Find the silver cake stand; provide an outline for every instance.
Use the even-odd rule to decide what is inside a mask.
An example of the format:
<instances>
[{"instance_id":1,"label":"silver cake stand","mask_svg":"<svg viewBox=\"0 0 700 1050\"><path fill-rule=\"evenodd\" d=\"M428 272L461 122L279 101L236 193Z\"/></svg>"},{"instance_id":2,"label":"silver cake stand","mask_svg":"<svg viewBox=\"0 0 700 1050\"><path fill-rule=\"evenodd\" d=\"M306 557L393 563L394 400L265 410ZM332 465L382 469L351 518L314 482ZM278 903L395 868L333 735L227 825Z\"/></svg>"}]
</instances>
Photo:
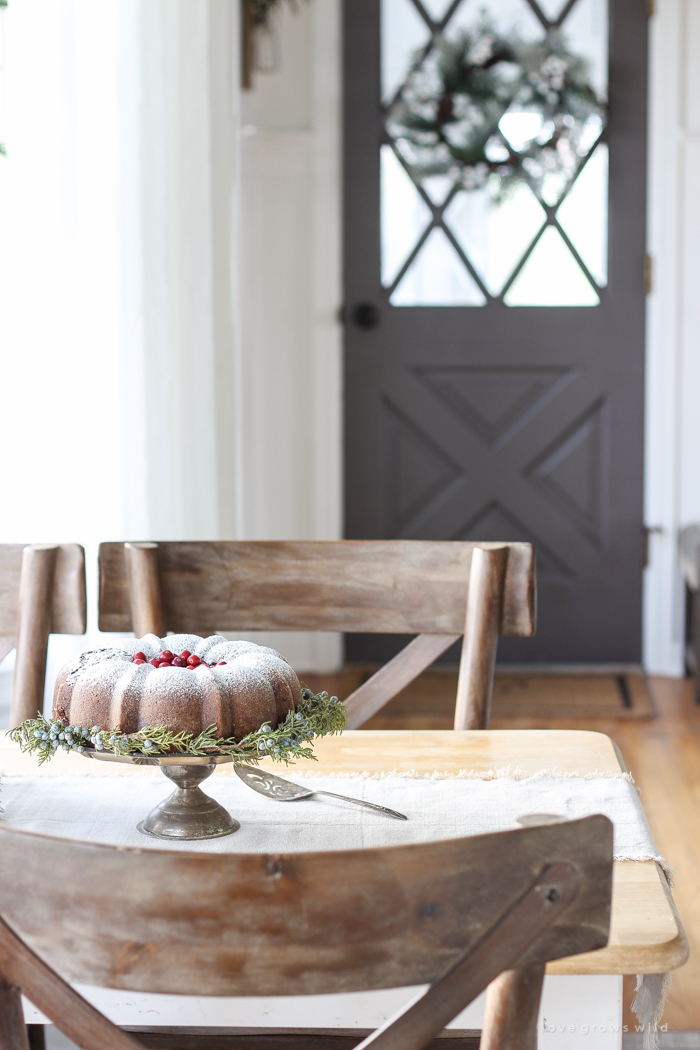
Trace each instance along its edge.
<instances>
[{"instance_id":1,"label":"silver cake stand","mask_svg":"<svg viewBox=\"0 0 700 1050\"><path fill-rule=\"evenodd\" d=\"M165 839L182 840L197 840L226 836L240 829L240 824L226 809L200 789L199 785L213 773L217 765L233 761L230 755L198 756L181 755L148 757L141 755L118 755L90 750L83 752L84 756L97 760L142 765L160 766L163 774L176 784L175 792L154 808L148 816L137 825L138 832Z\"/></svg>"}]
</instances>

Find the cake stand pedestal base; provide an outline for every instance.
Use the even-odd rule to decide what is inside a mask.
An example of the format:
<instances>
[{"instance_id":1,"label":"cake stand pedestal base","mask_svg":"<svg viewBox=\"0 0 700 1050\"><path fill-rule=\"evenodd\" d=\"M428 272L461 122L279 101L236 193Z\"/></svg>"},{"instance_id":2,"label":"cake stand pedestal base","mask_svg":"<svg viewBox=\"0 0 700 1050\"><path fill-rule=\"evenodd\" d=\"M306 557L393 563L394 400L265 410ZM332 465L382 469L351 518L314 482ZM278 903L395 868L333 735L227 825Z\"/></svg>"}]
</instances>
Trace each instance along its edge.
<instances>
[{"instance_id":1,"label":"cake stand pedestal base","mask_svg":"<svg viewBox=\"0 0 700 1050\"><path fill-rule=\"evenodd\" d=\"M240 829L240 823L232 817L226 809L200 789L199 784L214 772L215 766L214 762L203 764L181 764L169 762L161 765L162 773L175 783L176 789L170 796L153 809L147 818L138 824L137 828L141 833L161 838L179 840L195 840L226 836Z\"/></svg>"}]
</instances>

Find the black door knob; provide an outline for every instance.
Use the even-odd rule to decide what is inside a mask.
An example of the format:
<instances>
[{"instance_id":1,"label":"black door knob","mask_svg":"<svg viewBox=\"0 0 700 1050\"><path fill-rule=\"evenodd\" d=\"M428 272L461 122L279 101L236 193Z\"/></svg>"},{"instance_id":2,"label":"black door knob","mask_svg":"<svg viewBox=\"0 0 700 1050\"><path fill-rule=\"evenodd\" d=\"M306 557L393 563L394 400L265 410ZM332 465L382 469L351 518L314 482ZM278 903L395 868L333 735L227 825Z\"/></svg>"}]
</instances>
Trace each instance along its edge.
<instances>
[{"instance_id":1,"label":"black door knob","mask_svg":"<svg viewBox=\"0 0 700 1050\"><path fill-rule=\"evenodd\" d=\"M355 322L360 328L369 329L376 327L380 323L381 315L379 308L374 303L368 302L364 302L357 305L353 312L353 317Z\"/></svg>"}]
</instances>

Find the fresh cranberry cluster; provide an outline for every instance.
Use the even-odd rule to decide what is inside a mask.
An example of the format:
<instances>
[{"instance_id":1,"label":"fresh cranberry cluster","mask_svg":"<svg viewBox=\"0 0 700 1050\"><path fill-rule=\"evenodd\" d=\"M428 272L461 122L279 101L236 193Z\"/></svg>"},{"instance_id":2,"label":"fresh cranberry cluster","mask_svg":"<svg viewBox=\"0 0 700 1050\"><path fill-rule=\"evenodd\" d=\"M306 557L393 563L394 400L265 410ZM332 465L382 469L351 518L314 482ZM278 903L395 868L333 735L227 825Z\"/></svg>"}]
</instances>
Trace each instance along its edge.
<instances>
[{"instance_id":1,"label":"fresh cranberry cluster","mask_svg":"<svg viewBox=\"0 0 700 1050\"><path fill-rule=\"evenodd\" d=\"M186 669L194 669L200 665L205 667L222 666L226 664L226 661L219 661L218 664L212 663L208 663L196 655L192 654L188 651L184 650L178 655L174 654L168 650L164 650L159 656L155 657L148 661L146 655L142 652L137 652L132 658L132 662L138 665L148 662L153 666L157 668L168 667L178 667Z\"/></svg>"}]
</instances>

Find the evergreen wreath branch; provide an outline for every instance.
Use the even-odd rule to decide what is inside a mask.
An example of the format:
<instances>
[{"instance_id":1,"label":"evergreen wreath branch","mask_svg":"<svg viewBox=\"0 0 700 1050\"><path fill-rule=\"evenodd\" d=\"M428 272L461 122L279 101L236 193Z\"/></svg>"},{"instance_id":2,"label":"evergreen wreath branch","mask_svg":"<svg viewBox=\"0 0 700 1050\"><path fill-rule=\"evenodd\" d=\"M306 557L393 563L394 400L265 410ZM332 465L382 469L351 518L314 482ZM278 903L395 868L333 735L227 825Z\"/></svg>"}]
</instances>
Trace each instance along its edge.
<instances>
[{"instance_id":1,"label":"evergreen wreath branch","mask_svg":"<svg viewBox=\"0 0 700 1050\"><path fill-rule=\"evenodd\" d=\"M274 730L267 721L259 729L240 740L218 737L216 725L211 725L198 735L183 731L175 732L165 727L145 727L134 733L125 734L118 727L112 730L104 730L97 726L91 728L69 724L60 719L49 719L41 714L25 721L8 733L24 752L38 754L39 766L52 758L59 749L81 753L88 751L105 752L121 756L140 755L147 757L179 754L192 756L229 755L235 763L256 763L266 756L286 764L297 758L316 759L308 744L317 737L341 733L345 726L346 710L337 697L329 697L326 691L316 694L304 687L301 702Z\"/></svg>"}]
</instances>

